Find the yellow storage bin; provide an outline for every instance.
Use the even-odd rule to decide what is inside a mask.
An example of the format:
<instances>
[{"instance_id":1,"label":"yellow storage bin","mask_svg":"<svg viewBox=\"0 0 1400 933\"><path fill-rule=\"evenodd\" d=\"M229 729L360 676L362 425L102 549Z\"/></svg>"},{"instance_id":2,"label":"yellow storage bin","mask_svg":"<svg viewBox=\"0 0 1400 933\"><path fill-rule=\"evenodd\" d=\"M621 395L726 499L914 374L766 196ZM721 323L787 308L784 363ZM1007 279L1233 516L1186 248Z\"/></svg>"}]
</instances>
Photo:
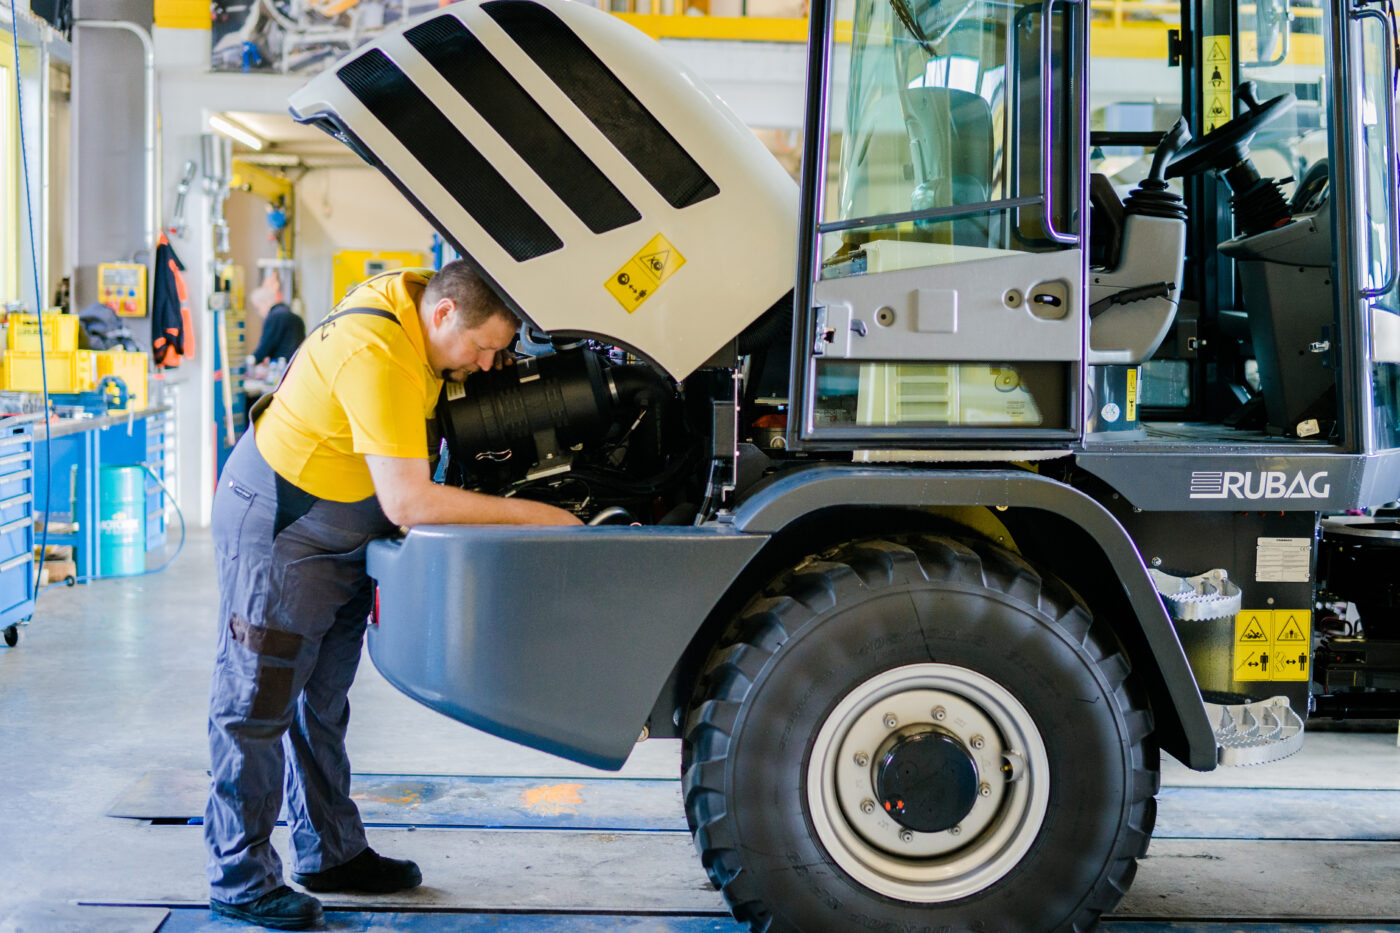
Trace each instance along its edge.
<instances>
[{"instance_id":1,"label":"yellow storage bin","mask_svg":"<svg viewBox=\"0 0 1400 933\"><path fill-rule=\"evenodd\" d=\"M60 312L43 312L43 349L53 352L68 352L77 350L80 324L77 316ZM39 316L31 314L10 314L7 318L7 334L6 345L9 350L37 351L41 349L40 342Z\"/></svg>"},{"instance_id":2,"label":"yellow storage bin","mask_svg":"<svg viewBox=\"0 0 1400 933\"><path fill-rule=\"evenodd\" d=\"M84 350L47 352L47 359L42 361L40 351L13 349L6 351L0 371L0 382L5 390L44 391L43 372L47 370L49 392L84 392L93 390L98 382L97 352Z\"/></svg>"},{"instance_id":3,"label":"yellow storage bin","mask_svg":"<svg viewBox=\"0 0 1400 933\"><path fill-rule=\"evenodd\" d=\"M95 352L98 379L107 375L119 377L125 382L129 395L129 409L140 410L147 406L148 390L147 381L148 375L149 357L148 353L113 350Z\"/></svg>"}]
</instances>

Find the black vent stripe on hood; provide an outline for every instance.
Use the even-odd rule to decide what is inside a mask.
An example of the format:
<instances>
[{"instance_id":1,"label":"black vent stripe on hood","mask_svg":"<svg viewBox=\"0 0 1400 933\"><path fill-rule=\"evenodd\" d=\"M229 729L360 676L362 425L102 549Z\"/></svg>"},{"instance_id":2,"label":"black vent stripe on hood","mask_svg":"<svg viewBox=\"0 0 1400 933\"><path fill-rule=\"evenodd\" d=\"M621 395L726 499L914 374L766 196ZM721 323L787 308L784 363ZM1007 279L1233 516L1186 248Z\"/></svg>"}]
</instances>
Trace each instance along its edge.
<instances>
[{"instance_id":1,"label":"black vent stripe on hood","mask_svg":"<svg viewBox=\"0 0 1400 933\"><path fill-rule=\"evenodd\" d=\"M455 16L443 15L408 30L405 37L474 108L593 233L600 234L640 220L640 213L476 38Z\"/></svg>"},{"instance_id":2,"label":"black vent stripe on hood","mask_svg":"<svg viewBox=\"0 0 1400 933\"><path fill-rule=\"evenodd\" d=\"M521 262L558 250L564 246L560 238L413 82L381 50L372 49L337 70L341 81L509 256Z\"/></svg>"},{"instance_id":3,"label":"black vent stripe on hood","mask_svg":"<svg viewBox=\"0 0 1400 933\"><path fill-rule=\"evenodd\" d=\"M528 55L536 63L666 200L678 210L719 194L718 186L596 54L553 12L528 0L492 0L481 6Z\"/></svg>"}]
</instances>

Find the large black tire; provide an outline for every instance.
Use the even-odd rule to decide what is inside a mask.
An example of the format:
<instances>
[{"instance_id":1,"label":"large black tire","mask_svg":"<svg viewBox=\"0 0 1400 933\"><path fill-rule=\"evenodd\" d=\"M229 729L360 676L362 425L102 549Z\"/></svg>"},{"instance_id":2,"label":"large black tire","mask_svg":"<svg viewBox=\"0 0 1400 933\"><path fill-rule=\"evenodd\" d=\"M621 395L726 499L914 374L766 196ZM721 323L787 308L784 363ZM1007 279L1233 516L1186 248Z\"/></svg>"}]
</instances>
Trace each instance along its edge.
<instances>
[{"instance_id":1,"label":"large black tire","mask_svg":"<svg viewBox=\"0 0 1400 933\"><path fill-rule=\"evenodd\" d=\"M1087 931L1122 899L1151 838L1159 782L1151 716L1113 635L1058 581L1041 576L1016 555L982 542L923 537L849 543L791 571L751 602L709 657L685 721L684 802L703 865L737 919L767 933L830 933L839 930ZM878 824L884 814L869 799L851 809L849 769L864 758L873 723L934 731L962 742L969 757L997 749L1006 767L978 769L981 797L956 829L926 833ZM960 713L964 726L933 725L965 700L990 718ZM923 709L921 725L891 709Z\"/></svg>"}]
</instances>

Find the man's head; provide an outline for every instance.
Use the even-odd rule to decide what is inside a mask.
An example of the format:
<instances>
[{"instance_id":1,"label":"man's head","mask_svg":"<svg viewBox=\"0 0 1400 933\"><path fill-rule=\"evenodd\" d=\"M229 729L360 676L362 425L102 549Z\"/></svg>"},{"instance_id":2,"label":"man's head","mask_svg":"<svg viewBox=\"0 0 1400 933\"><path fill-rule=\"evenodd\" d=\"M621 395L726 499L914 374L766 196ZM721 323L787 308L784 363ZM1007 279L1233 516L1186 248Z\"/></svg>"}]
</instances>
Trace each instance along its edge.
<instances>
[{"instance_id":1,"label":"man's head","mask_svg":"<svg viewBox=\"0 0 1400 933\"><path fill-rule=\"evenodd\" d=\"M509 347L520 322L483 280L463 261L457 260L447 264L432 277L425 288L420 305L428 363L444 379L460 382L473 372L490 369L501 351Z\"/></svg>"}]
</instances>

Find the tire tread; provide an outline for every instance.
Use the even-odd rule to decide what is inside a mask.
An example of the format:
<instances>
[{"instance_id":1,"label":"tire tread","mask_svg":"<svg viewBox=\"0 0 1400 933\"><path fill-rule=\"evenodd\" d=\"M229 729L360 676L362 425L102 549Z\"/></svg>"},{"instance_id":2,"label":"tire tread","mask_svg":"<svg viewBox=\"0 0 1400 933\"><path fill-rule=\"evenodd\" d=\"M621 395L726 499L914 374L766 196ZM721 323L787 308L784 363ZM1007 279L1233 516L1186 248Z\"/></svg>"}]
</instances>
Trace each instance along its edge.
<instances>
[{"instance_id":1,"label":"tire tread","mask_svg":"<svg viewBox=\"0 0 1400 933\"><path fill-rule=\"evenodd\" d=\"M726 757L741 706L766 665L794 633L817 616L839 604L844 593L921 581L984 587L1037 610L1094 661L1122 713L1132 754L1128 805L1112 854L1097 882L1058 931L1087 933L1122 900L1148 847L1156 816L1156 792L1160 785L1157 748L1149 743L1153 720L1145 698L1132 679L1130 663L1106 625L1095 621L1078 595L1057 579L1041 575L1023 558L986 541L940 537L858 541L835 548L781 576L732 623L699 680L683 736L687 748L705 752L689 756L683 779L686 813L708 878L722 893L735 918L756 933L774 929L773 910L763 901L756 883L742 868L733 816L723 805Z\"/></svg>"}]
</instances>

